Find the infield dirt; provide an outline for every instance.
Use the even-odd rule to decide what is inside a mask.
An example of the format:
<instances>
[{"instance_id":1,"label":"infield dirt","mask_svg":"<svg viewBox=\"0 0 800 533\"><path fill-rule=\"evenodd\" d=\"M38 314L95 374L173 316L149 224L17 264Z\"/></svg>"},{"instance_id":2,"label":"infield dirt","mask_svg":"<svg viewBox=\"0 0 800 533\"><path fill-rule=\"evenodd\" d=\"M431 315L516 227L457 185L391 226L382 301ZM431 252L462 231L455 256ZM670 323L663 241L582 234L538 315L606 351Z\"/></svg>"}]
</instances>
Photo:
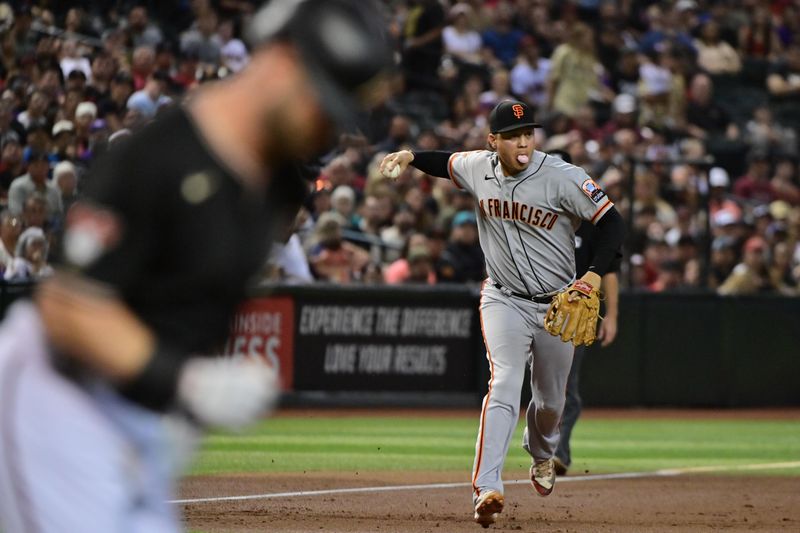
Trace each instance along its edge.
<instances>
[{"instance_id":1,"label":"infield dirt","mask_svg":"<svg viewBox=\"0 0 800 533\"><path fill-rule=\"evenodd\" d=\"M498 522L487 531L607 532L622 533L711 531L744 532L800 531L800 479L795 477L686 476L676 477L574 482L557 484L554 493L545 499L540 497L527 485L509 485L506 490L506 508ZM416 533L483 532L472 520L469 488L457 488L295 497L278 499L203 503L182 506L189 528L207 533L264 532L294 533L320 531L343 533L367 532ZM343 473L284 474L195 477L185 481L181 493L184 498L208 497L354 487L452 482L464 482L463 476L417 473L371 472L367 474Z\"/></svg>"}]
</instances>

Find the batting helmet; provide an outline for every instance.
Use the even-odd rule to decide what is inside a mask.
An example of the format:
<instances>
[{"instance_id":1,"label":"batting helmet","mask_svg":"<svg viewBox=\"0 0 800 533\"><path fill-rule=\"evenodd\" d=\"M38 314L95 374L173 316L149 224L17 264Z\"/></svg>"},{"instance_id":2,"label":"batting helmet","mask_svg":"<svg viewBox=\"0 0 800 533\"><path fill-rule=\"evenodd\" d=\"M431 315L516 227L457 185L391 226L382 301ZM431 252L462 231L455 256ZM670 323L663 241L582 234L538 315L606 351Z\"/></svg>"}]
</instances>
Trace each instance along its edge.
<instances>
[{"instance_id":1,"label":"batting helmet","mask_svg":"<svg viewBox=\"0 0 800 533\"><path fill-rule=\"evenodd\" d=\"M349 128L354 124L359 113L367 106L375 82L390 69L392 61L392 50L387 32L385 18L373 0L270 0L256 13L246 31L246 38L253 48L269 42L284 41L292 43L298 50L319 94L322 107L340 127Z\"/></svg>"}]
</instances>

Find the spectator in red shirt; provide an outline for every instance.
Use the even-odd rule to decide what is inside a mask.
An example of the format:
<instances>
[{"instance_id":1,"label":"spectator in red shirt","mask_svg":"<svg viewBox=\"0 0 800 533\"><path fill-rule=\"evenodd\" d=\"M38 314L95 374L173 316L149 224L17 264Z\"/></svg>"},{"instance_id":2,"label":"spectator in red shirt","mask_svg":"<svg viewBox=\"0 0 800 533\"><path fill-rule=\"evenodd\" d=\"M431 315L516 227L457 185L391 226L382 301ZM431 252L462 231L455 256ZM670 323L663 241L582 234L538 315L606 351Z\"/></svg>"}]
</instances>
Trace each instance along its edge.
<instances>
[{"instance_id":1,"label":"spectator in red shirt","mask_svg":"<svg viewBox=\"0 0 800 533\"><path fill-rule=\"evenodd\" d=\"M139 90L143 89L148 79L155 69L155 61L156 57L155 48L149 45L140 45L133 51L131 68L134 84L134 89Z\"/></svg>"},{"instance_id":2,"label":"spectator in red shirt","mask_svg":"<svg viewBox=\"0 0 800 533\"><path fill-rule=\"evenodd\" d=\"M761 152L752 152L748 158L748 169L747 173L739 178L734 185L734 194L739 197L746 200L750 200L760 204L765 203L769 203L777 198L776 192L770 181L770 166L768 156Z\"/></svg>"},{"instance_id":3,"label":"spectator in red shirt","mask_svg":"<svg viewBox=\"0 0 800 533\"><path fill-rule=\"evenodd\" d=\"M648 288L654 292L662 292L674 290L681 286L683 279L683 268L680 262L675 260L667 260L660 265L657 279Z\"/></svg>"},{"instance_id":4,"label":"spectator in red shirt","mask_svg":"<svg viewBox=\"0 0 800 533\"><path fill-rule=\"evenodd\" d=\"M433 265L433 260L426 235L415 233L410 236L403 251L401 258L391 263L384 271L383 275L385 283L396 284L412 282L418 282L432 284L436 283L437 279Z\"/></svg>"},{"instance_id":5,"label":"spectator in red shirt","mask_svg":"<svg viewBox=\"0 0 800 533\"><path fill-rule=\"evenodd\" d=\"M795 159L789 156L785 156L778 159L771 182L774 191L778 199L783 200L795 206L800 205L800 188L797 184L797 165Z\"/></svg>"}]
</instances>

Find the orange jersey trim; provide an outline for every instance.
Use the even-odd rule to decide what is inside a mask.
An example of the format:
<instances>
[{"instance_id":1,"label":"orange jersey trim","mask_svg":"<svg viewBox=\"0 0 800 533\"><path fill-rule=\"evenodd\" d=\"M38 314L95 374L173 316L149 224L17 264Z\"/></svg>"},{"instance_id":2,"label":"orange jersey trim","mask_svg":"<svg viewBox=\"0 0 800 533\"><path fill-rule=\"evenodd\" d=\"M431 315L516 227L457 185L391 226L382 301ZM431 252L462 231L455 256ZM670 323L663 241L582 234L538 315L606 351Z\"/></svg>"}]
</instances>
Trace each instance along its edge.
<instances>
[{"instance_id":1,"label":"orange jersey trim","mask_svg":"<svg viewBox=\"0 0 800 533\"><path fill-rule=\"evenodd\" d=\"M609 198L602 206L601 206L591 219L590 222L593 224L599 219L601 214L606 210L612 206L613 206L613 204Z\"/></svg>"},{"instance_id":2,"label":"orange jersey trim","mask_svg":"<svg viewBox=\"0 0 800 533\"><path fill-rule=\"evenodd\" d=\"M459 190L464 188L459 184L455 178L455 175L453 171L453 162L456 156L459 155L459 151L451 155L449 159L448 166L448 172L450 180L451 180Z\"/></svg>"}]
</instances>

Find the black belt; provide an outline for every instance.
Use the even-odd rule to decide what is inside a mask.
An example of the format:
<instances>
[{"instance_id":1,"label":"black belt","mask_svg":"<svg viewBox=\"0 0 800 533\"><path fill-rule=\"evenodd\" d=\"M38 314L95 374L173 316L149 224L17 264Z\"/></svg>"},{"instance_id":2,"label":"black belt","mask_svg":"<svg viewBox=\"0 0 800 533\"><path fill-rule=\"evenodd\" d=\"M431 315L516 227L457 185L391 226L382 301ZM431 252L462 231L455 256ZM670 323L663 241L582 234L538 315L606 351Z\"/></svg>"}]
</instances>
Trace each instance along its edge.
<instances>
[{"instance_id":1,"label":"black belt","mask_svg":"<svg viewBox=\"0 0 800 533\"><path fill-rule=\"evenodd\" d=\"M493 285L504 294L512 296L531 301L535 303L550 303L553 299L555 295L533 296L527 294L519 293L514 292L498 283L494 282Z\"/></svg>"}]
</instances>

